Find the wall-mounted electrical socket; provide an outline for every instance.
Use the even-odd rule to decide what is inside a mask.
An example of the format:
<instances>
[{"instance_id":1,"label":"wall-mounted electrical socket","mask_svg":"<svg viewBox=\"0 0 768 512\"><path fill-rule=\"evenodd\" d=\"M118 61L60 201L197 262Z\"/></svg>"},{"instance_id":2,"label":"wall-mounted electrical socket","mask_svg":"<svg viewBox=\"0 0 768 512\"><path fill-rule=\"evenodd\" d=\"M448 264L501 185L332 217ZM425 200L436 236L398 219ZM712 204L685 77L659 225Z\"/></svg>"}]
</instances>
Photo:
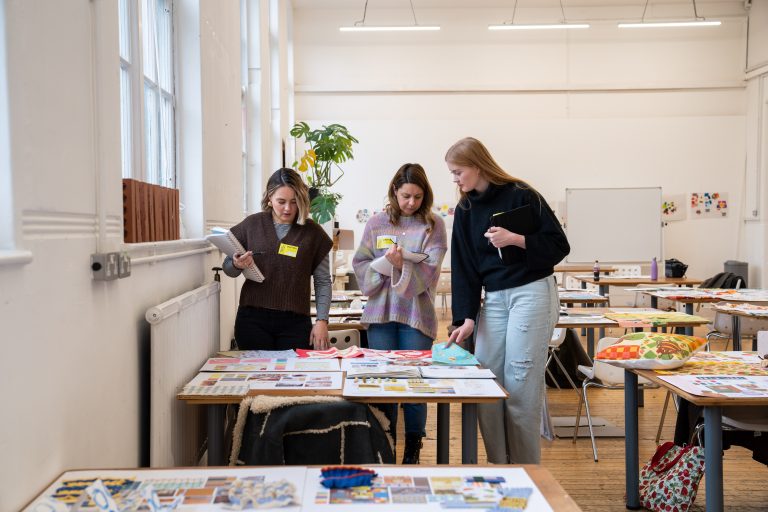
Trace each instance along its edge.
<instances>
[{"instance_id":1,"label":"wall-mounted electrical socket","mask_svg":"<svg viewBox=\"0 0 768 512\"><path fill-rule=\"evenodd\" d=\"M119 259L120 253L113 252L111 253L95 253L91 255L91 268L94 281L95 280L113 280L118 278L119 268Z\"/></svg>"},{"instance_id":2,"label":"wall-mounted electrical socket","mask_svg":"<svg viewBox=\"0 0 768 512\"><path fill-rule=\"evenodd\" d=\"M118 274L119 278L123 278L127 277L131 275L131 258L127 252L120 252L118 260Z\"/></svg>"}]
</instances>

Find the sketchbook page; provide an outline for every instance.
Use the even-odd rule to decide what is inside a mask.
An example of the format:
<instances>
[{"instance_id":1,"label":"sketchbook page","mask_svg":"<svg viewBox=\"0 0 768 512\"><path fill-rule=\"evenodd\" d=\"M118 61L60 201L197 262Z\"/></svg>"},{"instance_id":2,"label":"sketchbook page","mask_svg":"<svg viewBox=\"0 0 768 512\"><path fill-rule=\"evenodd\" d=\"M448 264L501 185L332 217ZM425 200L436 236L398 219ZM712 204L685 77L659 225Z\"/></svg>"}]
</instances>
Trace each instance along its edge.
<instances>
[{"instance_id":1,"label":"sketchbook page","mask_svg":"<svg viewBox=\"0 0 768 512\"><path fill-rule=\"evenodd\" d=\"M524 510L528 512L552 512L551 508L540 490L524 468L467 466L463 467L423 467L402 465L398 466L371 466L378 475L370 486L328 489L321 484L321 467L307 468L303 500L303 512L358 512L362 510L381 512L436 512L450 510Z\"/></svg>"},{"instance_id":2,"label":"sketchbook page","mask_svg":"<svg viewBox=\"0 0 768 512\"><path fill-rule=\"evenodd\" d=\"M346 371L346 378L363 377L377 377L400 378L420 378L419 368L410 366L401 366L394 364L381 364L372 366L354 366Z\"/></svg>"},{"instance_id":3,"label":"sketchbook page","mask_svg":"<svg viewBox=\"0 0 768 512\"><path fill-rule=\"evenodd\" d=\"M302 498L305 493L303 488L307 468L303 466L281 466L252 468L242 467L181 469L177 468L155 469L96 469L65 472L41 493L24 511L29 512L37 511L74 510L78 508L75 504L66 502L68 497L77 498L84 490L83 484L99 479L113 494L118 510L134 510L142 490L152 486L160 498L164 510L172 510L170 504L174 497L192 498L182 502L174 510L184 511L189 510L205 511L224 510L229 501L221 501L231 493L244 489L257 482L268 486L282 482L292 486L293 502L289 505L279 508L280 512L300 512ZM98 510L90 506L79 509ZM57 504L64 508L54 508Z\"/></svg>"},{"instance_id":4,"label":"sketchbook page","mask_svg":"<svg viewBox=\"0 0 768 512\"><path fill-rule=\"evenodd\" d=\"M261 372L265 371L274 372L287 371L291 372L296 371L317 371L322 372L335 371L339 371L339 364L337 359L316 359L288 358L225 358L209 358L200 370L202 372Z\"/></svg>"},{"instance_id":5,"label":"sketchbook page","mask_svg":"<svg viewBox=\"0 0 768 512\"><path fill-rule=\"evenodd\" d=\"M459 379L463 378L470 379L492 379L496 377L490 369L483 369L471 366L452 366L448 367L442 366L431 365L418 368L422 377L426 378L443 379Z\"/></svg>"},{"instance_id":6,"label":"sketchbook page","mask_svg":"<svg viewBox=\"0 0 768 512\"><path fill-rule=\"evenodd\" d=\"M242 397L248 394L249 387L247 381L249 373L199 373L188 383L184 387L178 396L182 398L187 397L200 397L205 396L228 397Z\"/></svg>"},{"instance_id":7,"label":"sketchbook page","mask_svg":"<svg viewBox=\"0 0 768 512\"><path fill-rule=\"evenodd\" d=\"M377 272L383 275L390 276L392 275L392 265L384 255L373 260L370 266ZM430 256L426 253L420 252L414 252L404 248L402 248L402 255L404 260L416 263L420 263L426 260Z\"/></svg>"},{"instance_id":8,"label":"sketchbook page","mask_svg":"<svg viewBox=\"0 0 768 512\"><path fill-rule=\"evenodd\" d=\"M768 398L768 376L726 375L664 375L659 378L688 393L693 395L720 398Z\"/></svg>"},{"instance_id":9,"label":"sketchbook page","mask_svg":"<svg viewBox=\"0 0 768 512\"><path fill-rule=\"evenodd\" d=\"M279 372L258 372L248 374L248 383L250 390L257 390L261 393L271 391L276 394L294 391L300 391L305 393L322 391L341 390L342 386L342 372L305 372L301 373Z\"/></svg>"},{"instance_id":10,"label":"sketchbook page","mask_svg":"<svg viewBox=\"0 0 768 512\"><path fill-rule=\"evenodd\" d=\"M385 397L398 398L421 397L474 397L503 398L507 396L494 379L404 379L382 378L357 378L345 379L343 397Z\"/></svg>"},{"instance_id":11,"label":"sketchbook page","mask_svg":"<svg viewBox=\"0 0 768 512\"><path fill-rule=\"evenodd\" d=\"M238 359L243 358L262 358L266 359L279 358L294 358L298 357L295 350L290 349L288 350L241 350L219 351L216 354L221 357L236 358Z\"/></svg>"},{"instance_id":12,"label":"sketchbook page","mask_svg":"<svg viewBox=\"0 0 768 512\"><path fill-rule=\"evenodd\" d=\"M370 267L381 275L388 276L392 276L392 264L383 256L376 258L371 262Z\"/></svg>"},{"instance_id":13,"label":"sketchbook page","mask_svg":"<svg viewBox=\"0 0 768 512\"><path fill-rule=\"evenodd\" d=\"M226 255L231 257L235 254L242 254L247 252L230 230L222 234L215 234L207 235L206 239L222 251ZM265 278L263 274L255 263L242 270L243 274L246 278L256 282L263 282Z\"/></svg>"}]
</instances>

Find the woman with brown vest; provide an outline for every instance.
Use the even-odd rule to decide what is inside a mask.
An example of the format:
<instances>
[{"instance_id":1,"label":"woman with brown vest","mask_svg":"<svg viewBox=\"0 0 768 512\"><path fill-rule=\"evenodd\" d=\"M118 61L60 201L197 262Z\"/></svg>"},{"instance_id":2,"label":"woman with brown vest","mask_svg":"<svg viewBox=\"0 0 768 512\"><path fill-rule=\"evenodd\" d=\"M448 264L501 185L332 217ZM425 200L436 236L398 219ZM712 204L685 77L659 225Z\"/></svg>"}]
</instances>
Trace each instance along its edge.
<instances>
[{"instance_id":1,"label":"woman with brown vest","mask_svg":"<svg viewBox=\"0 0 768 512\"><path fill-rule=\"evenodd\" d=\"M292 169L282 168L271 175L262 198L262 212L250 215L230 230L247 251L224 259L224 273L235 278L251 263L255 263L266 277L261 283L246 279L241 290L240 301L235 323L235 337L239 350L284 350L302 348L324 349L328 347L328 315L331 299L331 284L328 255L332 246L332 241L322 228L309 218L309 191L298 173ZM317 319L313 327L310 315L310 276L314 279L317 308Z\"/></svg>"}]
</instances>

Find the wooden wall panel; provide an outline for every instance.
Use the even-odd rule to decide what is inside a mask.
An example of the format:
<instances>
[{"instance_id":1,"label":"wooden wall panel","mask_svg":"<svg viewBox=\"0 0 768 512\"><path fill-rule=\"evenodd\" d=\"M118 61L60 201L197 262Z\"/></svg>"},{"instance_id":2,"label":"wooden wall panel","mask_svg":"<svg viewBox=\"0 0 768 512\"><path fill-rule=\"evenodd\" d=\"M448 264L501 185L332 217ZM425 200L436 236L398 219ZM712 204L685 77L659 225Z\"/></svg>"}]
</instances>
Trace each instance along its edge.
<instances>
[{"instance_id":1,"label":"wooden wall panel","mask_svg":"<svg viewBox=\"0 0 768 512\"><path fill-rule=\"evenodd\" d=\"M127 243L134 243L169 240L175 240L180 238L179 213L179 189L172 189L131 179L123 179L124 240Z\"/></svg>"}]
</instances>

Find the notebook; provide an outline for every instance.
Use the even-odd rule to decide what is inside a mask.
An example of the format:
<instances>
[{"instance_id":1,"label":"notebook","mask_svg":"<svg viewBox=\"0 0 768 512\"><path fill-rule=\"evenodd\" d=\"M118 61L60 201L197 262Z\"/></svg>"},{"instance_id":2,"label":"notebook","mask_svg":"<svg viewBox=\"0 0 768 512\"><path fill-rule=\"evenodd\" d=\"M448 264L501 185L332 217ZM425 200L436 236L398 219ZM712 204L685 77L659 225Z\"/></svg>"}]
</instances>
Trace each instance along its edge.
<instances>
[{"instance_id":1,"label":"notebook","mask_svg":"<svg viewBox=\"0 0 768 512\"><path fill-rule=\"evenodd\" d=\"M527 204L520 207L504 212L495 213L491 218L491 225L504 228L511 232L523 235L528 235L532 234L537 230L536 223L531 205ZM517 262L524 262L526 259L526 253L524 249L516 246L507 246L498 249L500 257L505 264L509 264Z\"/></svg>"},{"instance_id":2,"label":"notebook","mask_svg":"<svg viewBox=\"0 0 768 512\"><path fill-rule=\"evenodd\" d=\"M385 256L374 259L371 263L371 268L382 275L388 276L392 276L392 264L387 260ZM416 263L422 262L430 256L426 253L418 252L412 252L402 247L402 255L404 260L410 261Z\"/></svg>"},{"instance_id":3,"label":"notebook","mask_svg":"<svg viewBox=\"0 0 768 512\"><path fill-rule=\"evenodd\" d=\"M239 241L231 231L227 230L225 233L216 233L206 236L206 239L212 243L224 253L230 257L236 254L243 254L247 252ZM242 270L243 274L246 278L256 282L263 282L265 278L263 274L257 266L253 263L248 267Z\"/></svg>"}]
</instances>

